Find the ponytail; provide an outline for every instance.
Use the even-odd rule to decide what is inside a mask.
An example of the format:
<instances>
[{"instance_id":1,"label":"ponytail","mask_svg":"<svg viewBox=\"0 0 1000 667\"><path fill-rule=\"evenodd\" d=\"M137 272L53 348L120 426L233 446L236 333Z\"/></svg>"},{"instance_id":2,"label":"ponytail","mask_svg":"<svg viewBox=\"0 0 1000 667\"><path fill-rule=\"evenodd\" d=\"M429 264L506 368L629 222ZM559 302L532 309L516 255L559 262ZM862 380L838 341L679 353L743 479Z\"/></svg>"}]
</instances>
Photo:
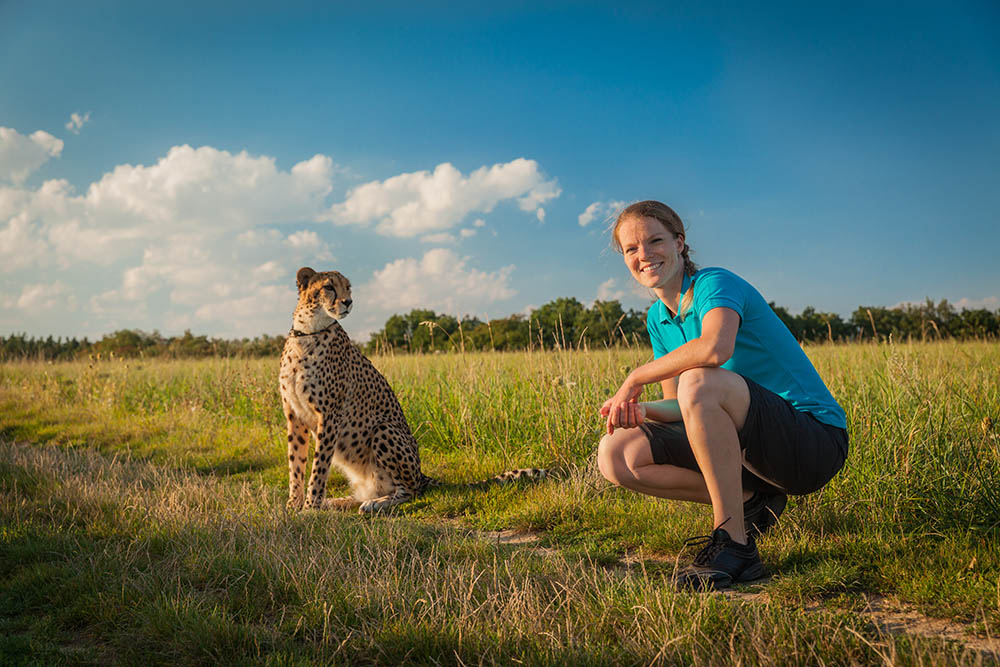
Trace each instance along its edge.
<instances>
[{"instance_id":1,"label":"ponytail","mask_svg":"<svg viewBox=\"0 0 1000 667\"><path fill-rule=\"evenodd\" d=\"M694 286L692 282L682 297L678 310L678 314L682 322L684 321L686 314L692 306L693 302L693 292ZM697 271L699 267L689 258L690 249L686 242L681 254L684 264L684 274L688 276L693 276Z\"/></svg>"}]
</instances>

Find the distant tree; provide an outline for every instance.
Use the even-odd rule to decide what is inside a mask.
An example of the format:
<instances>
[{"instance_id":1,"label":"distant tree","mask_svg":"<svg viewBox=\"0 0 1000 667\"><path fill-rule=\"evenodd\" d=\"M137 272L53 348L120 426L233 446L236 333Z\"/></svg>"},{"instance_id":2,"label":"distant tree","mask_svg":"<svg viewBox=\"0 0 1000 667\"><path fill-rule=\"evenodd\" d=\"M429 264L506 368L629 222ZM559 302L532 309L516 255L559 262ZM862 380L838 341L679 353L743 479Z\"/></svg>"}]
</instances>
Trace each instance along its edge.
<instances>
[{"instance_id":1,"label":"distant tree","mask_svg":"<svg viewBox=\"0 0 1000 667\"><path fill-rule=\"evenodd\" d=\"M795 326L798 331L797 338L801 341L809 341L813 342L841 340L850 333L850 328L837 313L818 312L810 306L804 309L801 315L795 317Z\"/></svg>"},{"instance_id":2,"label":"distant tree","mask_svg":"<svg viewBox=\"0 0 1000 667\"><path fill-rule=\"evenodd\" d=\"M213 356L216 352L216 348L204 335L198 336L194 336L189 330L185 330L183 336L171 339L167 347L167 353L171 356L177 358L204 357Z\"/></svg>"},{"instance_id":3,"label":"distant tree","mask_svg":"<svg viewBox=\"0 0 1000 667\"><path fill-rule=\"evenodd\" d=\"M119 330L104 336L92 346L91 354L112 355L119 357L135 357L149 352L155 354L163 349L165 342L157 335L149 334L139 330Z\"/></svg>"},{"instance_id":4,"label":"distant tree","mask_svg":"<svg viewBox=\"0 0 1000 667\"><path fill-rule=\"evenodd\" d=\"M890 335L896 340L914 339L931 340L957 335L956 330L961 329L963 316L959 315L947 300L942 300L936 303L928 299L922 304L905 304L892 308L869 306L862 306L855 310L850 319L850 324L861 339L887 339Z\"/></svg>"},{"instance_id":5,"label":"distant tree","mask_svg":"<svg viewBox=\"0 0 1000 667\"><path fill-rule=\"evenodd\" d=\"M618 346L624 344L648 344L645 313L634 310L625 311L618 300L602 301L598 300L590 307L579 314L576 324L578 340L583 339L590 347Z\"/></svg>"},{"instance_id":6,"label":"distant tree","mask_svg":"<svg viewBox=\"0 0 1000 667\"><path fill-rule=\"evenodd\" d=\"M636 343L649 346L650 342L648 331L646 324L647 318L647 312L631 309L627 313L625 318L619 326L619 331L623 337L630 345Z\"/></svg>"},{"instance_id":7,"label":"distant tree","mask_svg":"<svg viewBox=\"0 0 1000 667\"><path fill-rule=\"evenodd\" d=\"M429 336L417 338L417 346L413 345L414 336L418 334L422 321L433 321L437 319L437 315L432 310L420 309L415 309L404 315L395 314L388 319L383 329L373 334L366 349L371 352L377 347L383 350L420 351L420 344L429 340Z\"/></svg>"},{"instance_id":8,"label":"distant tree","mask_svg":"<svg viewBox=\"0 0 1000 667\"><path fill-rule=\"evenodd\" d=\"M584 311L583 305L576 299L563 297L547 303L532 312L530 317L536 325L534 335L540 337L544 347L557 347L568 350L576 345L579 334L577 323Z\"/></svg>"},{"instance_id":9,"label":"distant tree","mask_svg":"<svg viewBox=\"0 0 1000 667\"><path fill-rule=\"evenodd\" d=\"M471 340L476 350L491 350L502 351L527 349L528 345L528 322L523 314L514 314L507 318L492 319L485 323L481 323L472 331Z\"/></svg>"},{"instance_id":10,"label":"distant tree","mask_svg":"<svg viewBox=\"0 0 1000 667\"><path fill-rule=\"evenodd\" d=\"M590 308L580 313L576 323L580 330L580 336L590 346L613 346L621 341L619 329L627 314L617 300L606 301L596 300Z\"/></svg>"},{"instance_id":11,"label":"distant tree","mask_svg":"<svg viewBox=\"0 0 1000 667\"><path fill-rule=\"evenodd\" d=\"M992 312L986 309L972 309L961 311L953 322L951 334L960 338L984 338L991 335L995 336L1000 334L1000 314Z\"/></svg>"}]
</instances>

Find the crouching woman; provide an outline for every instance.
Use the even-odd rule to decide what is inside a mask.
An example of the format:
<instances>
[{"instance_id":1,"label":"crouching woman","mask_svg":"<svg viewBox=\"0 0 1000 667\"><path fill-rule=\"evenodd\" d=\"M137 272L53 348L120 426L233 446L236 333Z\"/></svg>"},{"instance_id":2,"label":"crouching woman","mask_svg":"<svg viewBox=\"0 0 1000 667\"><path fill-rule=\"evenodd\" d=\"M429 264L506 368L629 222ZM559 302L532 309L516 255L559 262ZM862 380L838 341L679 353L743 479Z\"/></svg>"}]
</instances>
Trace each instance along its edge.
<instances>
[{"instance_id":1,"label":"crouching woman","mask_svg":"<svg viewBox=\"0 0 1000 667\"><path fill-rule=\"evenodd\" d=\"M608 430L598 446L599 471L612 483L649 496L711 504L715 529L691 564L679 573L680 586L702 589L720 588L765 576L754 539L776 523L790 494L808 494L821 488L842 468L849 449L845 415L792 335L753 286L721 267L698 270L689 257L683 224L675 212L660 201L642 201L627 207L616 220L611 238L635 280L655 293L657 299L648 311L647 324L655 359L633 370L601 409ZM645 384L661 383L663 401L637 402Z\"/></svg>"}]
</instances>

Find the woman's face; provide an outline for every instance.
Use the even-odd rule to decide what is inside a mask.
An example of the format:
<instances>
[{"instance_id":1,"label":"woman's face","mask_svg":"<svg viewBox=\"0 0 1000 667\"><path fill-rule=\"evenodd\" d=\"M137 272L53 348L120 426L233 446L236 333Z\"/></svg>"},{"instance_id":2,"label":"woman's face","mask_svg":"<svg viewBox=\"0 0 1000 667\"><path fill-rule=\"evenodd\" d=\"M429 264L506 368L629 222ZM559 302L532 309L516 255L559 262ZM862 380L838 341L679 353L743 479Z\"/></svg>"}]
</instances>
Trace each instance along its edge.
<instances>
[{"instance_id":1,"label":"woman's face","mask_svg":"<svg viewBox=\"0 0 1000 667\"><path fill-rule=\"evenodd\" d=\"M657 219L650 217L631 217L622 221L618 229L618 240L621 246L625 263L636 281L650 289L667 288L673 281L677 281L676 289L679 291L683 273L683 259L681 255L684 247L684 237L676 237Z\"/></svg>"}]
</instances>

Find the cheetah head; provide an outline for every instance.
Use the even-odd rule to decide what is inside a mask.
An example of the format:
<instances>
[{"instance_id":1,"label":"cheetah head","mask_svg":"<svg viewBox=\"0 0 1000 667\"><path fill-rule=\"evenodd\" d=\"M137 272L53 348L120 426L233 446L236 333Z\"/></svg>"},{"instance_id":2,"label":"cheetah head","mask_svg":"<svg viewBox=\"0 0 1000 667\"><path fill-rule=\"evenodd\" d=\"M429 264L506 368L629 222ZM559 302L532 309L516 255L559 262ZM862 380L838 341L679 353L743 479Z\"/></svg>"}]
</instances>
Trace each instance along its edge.
<instances>
[{"instance_id":1,"label":"cheetah head","mask_svg":"<svg viewBox=\"0 0 1000 667\"><path fill-rule=\"evenodd\" d=\"M296 323L309 330L316 331L330 325L334 319L341 319L349 313L352 305L350 281L337 271L317 272L308 267L303 267L297 273L297 282L299 299L295 314Z\"/></svg>"}]
</instances>

